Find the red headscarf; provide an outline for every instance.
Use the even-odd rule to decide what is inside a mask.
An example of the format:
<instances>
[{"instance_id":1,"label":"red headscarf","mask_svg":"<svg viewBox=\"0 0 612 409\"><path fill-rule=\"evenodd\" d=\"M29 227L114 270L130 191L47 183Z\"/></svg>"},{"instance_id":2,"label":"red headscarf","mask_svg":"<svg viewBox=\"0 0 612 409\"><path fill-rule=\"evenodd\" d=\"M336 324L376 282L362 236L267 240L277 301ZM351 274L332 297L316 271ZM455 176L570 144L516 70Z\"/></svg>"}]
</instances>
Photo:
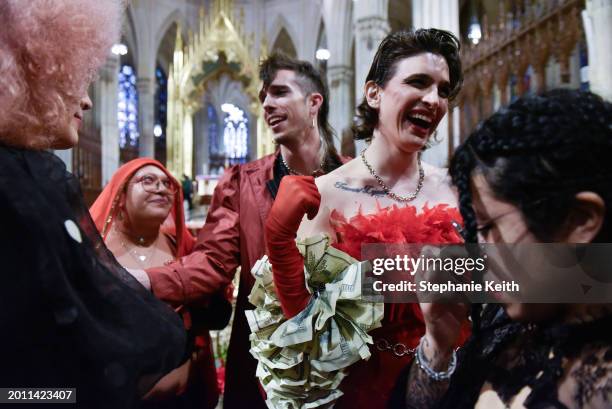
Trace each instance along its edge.
<instances>
[{"instance_id":1,"label":"red headscarf","mask_svg":"<svg viewBox=\"0 0 612 409\"><path fill-rule=\"evenodd\" d=\"M183 205L183 195L181 186L177 181L161 163L153 159L147 158L138 158L128 162L119 168L89 210L92 218L104 241L119 211L119 200L124 188L133 176L140 168L150 165L156 166L166 174L171 182L177 186L177 190L173 198L173 204L170 213L161 226L161 232L169 235L176 239L177 252L176 257L180 257L189 253L193 247L195 240L186 227L184 218Z\"/></svg>"}]
</instances>

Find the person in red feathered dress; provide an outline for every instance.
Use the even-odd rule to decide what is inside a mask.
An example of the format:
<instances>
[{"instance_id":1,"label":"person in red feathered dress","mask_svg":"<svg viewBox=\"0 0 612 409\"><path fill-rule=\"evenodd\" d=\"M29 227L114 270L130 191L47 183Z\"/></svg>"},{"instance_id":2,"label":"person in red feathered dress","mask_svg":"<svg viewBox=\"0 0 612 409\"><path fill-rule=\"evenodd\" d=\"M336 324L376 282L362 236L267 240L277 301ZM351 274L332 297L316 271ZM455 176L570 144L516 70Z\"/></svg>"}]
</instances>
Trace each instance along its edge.
<instances>
[{"instance_id":1,"label":"person in red feathered dress","mask_svg":"<svg viewBox=\"0 0 612 409\"><path fill-rule=\"evenodd\" d=\"M389 35L380 44L366 80L364 101L357 108L361 123L355 128L356 138L372 141L358 157L332 172L317 179L293 176L283 179L277 197L266 222L266 243L277 293L286 319L295 316L309 303L310 295L305 286L304 261L294 243L295 237L304 238L324 233L330 236L333 246L361 260L361 245L368 243L457 243L463 241L453 227L453 221L461 222L456 193L451 188L447 170L421 162L421 153L432 141L437 126L448 110L449 103L460 90L462 79L458 40L452 33L435 29L424 29L413 32L400 32ZM385 304L382 326L371 332L374 342L371 359L354 364L339 387L344 393L335 407L368 408L381 408L386 406L399 373L414 357L406 351L415 348L425 331L425 322L418 304ZM459 339L447 339L450 344L461 344L468 336L467 311L458 307L454 314L442 318L450 328L464 328Z\"/></svg>"}]
</instances>

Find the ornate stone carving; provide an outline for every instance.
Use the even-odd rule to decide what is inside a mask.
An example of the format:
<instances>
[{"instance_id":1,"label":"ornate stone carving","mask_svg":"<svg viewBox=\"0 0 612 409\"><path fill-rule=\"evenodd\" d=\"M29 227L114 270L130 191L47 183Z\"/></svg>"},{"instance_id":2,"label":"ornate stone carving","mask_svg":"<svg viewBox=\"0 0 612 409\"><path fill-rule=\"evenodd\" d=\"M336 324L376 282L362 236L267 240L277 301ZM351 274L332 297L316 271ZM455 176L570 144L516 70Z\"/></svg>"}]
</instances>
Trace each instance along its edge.
<instances>
[{"instance_id":1,"label":"ornate stone carving","mask_svg":"<svg viewBox=\"0 0 612 409\"><path fill-rule=\"evenodd\" d=\"M562 82L569 82L569 65L571 53L584 36L580 13L585 8L585 0L526 0L510 2L506 0L497 23L484 27L484 37L478 46L465 45L461 55L464 67L465 84L458 102L462 113L461 123L462 137L466 136L476 125L482 119L492 112L493 87L497 86L501 95L501 105L508 104L510 96L507 91L511 76L515 76L518 95L529 91L523 80L528 69L532 66L539 92L544 91L546 84L546 65L551 55L560 63ZM480 103L479 98L483 98L481 110L477 109Z\"/></svg>"},{"instance_id":2,"label":"ornate stone carving","mask_svg":"<svg viewBox=\"0 0 612 409\"><path fill-rule=\"evenodd\" d=\"M252 99L248 109L257 121L258 156L273 151L271 138L263 125L261 115L262 110L258 97L260 86L258 78L258 65L260 58L265 58L267 51L267 42L264 35L259 48L260 52L259 56L253 54L254 46L254 34L248 35L244 32L244 12L242 8L237 19L233 12L235 0L214 0L209 14L205 16L204 9L200 9L198 29L196 33L190 31L185 45L178 27L173 60L169 70L168 87L168 133L167 154L168 168L176 175L191 174L192 161L193 132L191 124L192 116L200 107L207 82L218 77L222 73L227 73L234 79L242 82L245 93Z\"/></svg>"}]
</instances>

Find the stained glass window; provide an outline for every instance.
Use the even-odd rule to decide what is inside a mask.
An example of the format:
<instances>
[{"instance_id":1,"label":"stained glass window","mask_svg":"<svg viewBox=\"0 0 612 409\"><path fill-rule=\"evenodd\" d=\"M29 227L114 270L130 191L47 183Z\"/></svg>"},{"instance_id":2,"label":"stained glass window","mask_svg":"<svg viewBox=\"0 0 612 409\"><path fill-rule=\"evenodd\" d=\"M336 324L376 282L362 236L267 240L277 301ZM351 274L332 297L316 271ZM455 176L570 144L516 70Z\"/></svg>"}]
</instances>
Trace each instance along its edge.
<instances>
[{"instance_id":1,"label":"stained glass window","mask_svg":"<svg viewBox=\"0 0 612 409\"><path fill-rule=\"evenodd\" d=\"M222 111L226 113L224 120L224 124L223 140L226 157L230 165L247 162L248 158L248 142L249 136L248 123L248 119L242 110L233 104L226 103L222 105Z\"/></svg>"},{"instance_id":2,"label":"stained glass window","mask_svg":"<svg viewBox=\"0 0 612 409\"><path fill-rule=\"evenodd\" d=\"M156 81L155 104L155 119L154 134L157 139L164 140L166 137L167 113L167 76L161 67L156 67Z\"/></svg>"},{"instance_id":3,"label":"stained glass window","mask_svg":"<svg viewBox=\"0 0 612 409\"><path fill-rule=\"evenodd\" d=\"M128 147L134 147L138 146L139 131L138 130L138 96L136 84L136 77L135 72L132 66L126 64L121 66L118 83L118 115L119 143L121 148Z\"/></svg>"},{"instance_id":4,"label":"stained glass window","mask_svg":"<svg viewBox=\"0 0 612 409\"><path fill-rule=\"evenodd\" d=\"M156 78L154 116L154 125L153 132L155 139L155 158L163 164L166 164L166 145L167 111L167 77L163 69L159 65L156 69L155 74Z\"/></svg>"}]
</instances>

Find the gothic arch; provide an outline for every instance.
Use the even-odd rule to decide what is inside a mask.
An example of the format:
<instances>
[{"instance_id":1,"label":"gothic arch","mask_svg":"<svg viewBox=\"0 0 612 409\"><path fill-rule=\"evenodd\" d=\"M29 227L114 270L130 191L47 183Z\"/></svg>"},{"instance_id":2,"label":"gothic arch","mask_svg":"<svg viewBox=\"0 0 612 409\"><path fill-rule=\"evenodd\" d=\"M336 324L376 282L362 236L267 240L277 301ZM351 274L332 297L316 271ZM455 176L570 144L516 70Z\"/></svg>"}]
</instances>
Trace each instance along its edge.
<instances>
[{"instance_id":1,"label":"gothic arch","mask_svg":"<svg viewBox=\"0 0 612 409\"><path fill-rule=\"evenodd\" d=\"M171 28L173 24L180 25L179 22L185 20L184 15L177 9L175 9L167 15L157 31L155 35L154 44L154 49L158 49L161 42L167 33L167 31Z\"/></svg>"},{"instance_id":2,"label":"gothic arch","mask_svg":"<svg viewBox=\"0 0 612 409\"><path fill-rule=\"evenodd\" d=\"M330 50L330 45L328 39L326 27L325 23L323 18L321 16L320 21L317 30L317 37L315 45L315 55L312 56L316 58L316 51L320 48L324 48ZM322 73L325 73L327 66L327 61L321 61L314 59Z\"/></svg>"},{"instance_id":3,"label":"gothic arch","mask_svg":"<svg viewBox=\"0 0 612 409\"><path fill-rule=\"evenodd\" d=\"M278 14L272 24L271 28L268 32L269 34L268 38L274 40L269 44L273 45L276 43L279 37L282 33L284 31L290 40L297 55L297 51L296 42L293 40L298 38L296 32L290 27L292 27L287 20L284 15Z\"/></svg>"},{"instance_id":4,"label":"gothic arch","mask_svg":"<svg viewBox=\"0 0 612 409\"><path fill-rule=\"evenodd\" d=\"M128 54L131 54L129 58L131 61L133 66L136 67L137 66L139 46L140 42L138 38L138 31L135 26L133 12L131 6L127 8L126 17L123 24L123 31L122 40L124 40L128 48Z\"/></svg>"},{"instance_id":5,"label":"gothic arch","mask_svg":"<svg viewBox=\"0 0 612 409\"><path fill-rule=\"evenodd\" d=\"M297 58L297 51L294 44L285 28L281 28L281 29L272 46L271 51L281 51L290 57Z\"/></svg>"},{"instance_id":6,"label":"gothic arch","mask_svg":"<svg viewBox=\"0 0 612 409\"><path fill-rule=\"evenodd\" d=\"M327 31L325 22L323 17L321 17L320 20L319 24L317 27L317 33L316 48L323 45L328 48L329 48L328 40L328 33Z\"/></svg>"},{"instance_id":7,"label":"gothic arch","mask_svg":"<svg viewBox=\"0 0 612 409\"><path fill-rule=\"evenodd\" d=\"M261 108L258 98L259 89L258 70L259 59L266 56L266 47L259 47L261 55L254 55L254 38L245 34L243 27L243 17L235 18L233 0L215 0L207 16L201 8L198 29L184 40L178 28L173 60L168 73L168 136L167 153L168 167L176 175L184 174L191 175L193 169L192 165L194 140L193 125L194 114L202 108L203 98L208 82L226 73L241 83L249 102L245 107L258 122L259 154L272 152L273 146L270 134L265 134L263 121L260 114Z\"/></svg>"},{"instance_id":8,"label":"gothic arch","mask_svg":"<svg viewBox=\"0 0 612 409\"><path fill-rule=\"evenodd\" d=\"M176 21L171 21L169 26L165 30L159 41L160 42L156 42L157 46L155 49L155 53L156 65L159 64L164 70L167 73L173 58L174 47L176 39L177 32L179 29L179 25Z\"/></svg>"}]
</instances>

